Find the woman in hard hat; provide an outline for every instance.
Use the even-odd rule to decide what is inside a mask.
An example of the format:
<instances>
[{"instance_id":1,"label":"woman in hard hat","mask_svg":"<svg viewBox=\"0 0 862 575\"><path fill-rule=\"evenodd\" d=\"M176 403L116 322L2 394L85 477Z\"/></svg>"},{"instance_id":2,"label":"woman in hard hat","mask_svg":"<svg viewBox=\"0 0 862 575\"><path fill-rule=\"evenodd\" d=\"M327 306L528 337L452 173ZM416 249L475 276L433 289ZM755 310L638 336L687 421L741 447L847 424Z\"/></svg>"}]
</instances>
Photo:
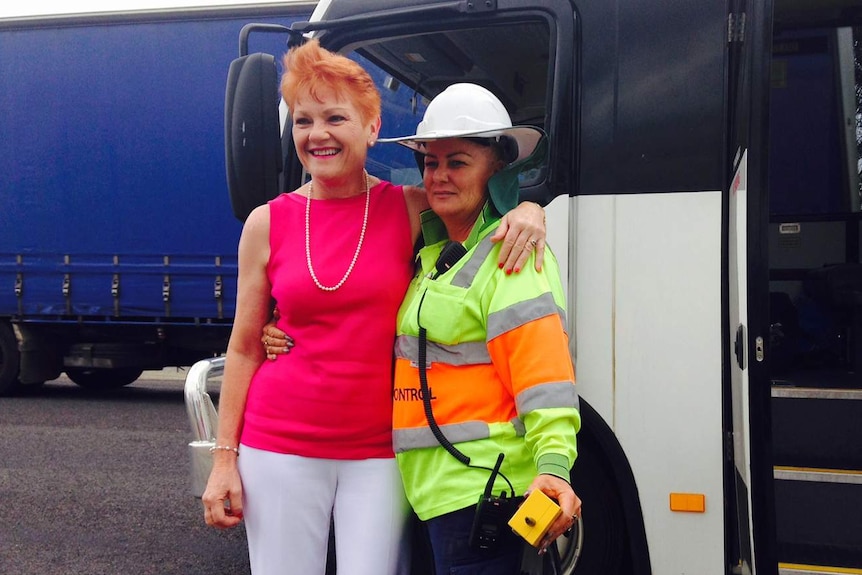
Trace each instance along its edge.
<instances>
[{"instance_id":1,"label":"woman in hard hat","mask_svg":"<svg viewBox=\"0 0 862 575\"><path fill-rule=\"evenodd\" d=\"M518 276L508 276L497 265L499 245L489 241L501 218L518 200L518 172L541 163L546 140L539 129L523 126L513 127L506 109L492 93L474 84L454 84L433 99L413 136L383 140L398 142L423 155L424 186L432 212L423 215L422 228L425 246L419 253L419 266L398 313L394 398L393 441L408 500L428 530L437 574L519 574L521 550L506 522L514 510L510 497L539 490L557 501L562 511L536 545L541 552L576 521L582 504L569 483L570 470L577 456L576 433L581 423L564 319L565 300L556 260L548 249L541 273L528 264ZM477 502L484 498L486 515Z\"/></svg>"},{"instance_id":2,"label":"woman in hard hat","mask_svg":"<svg viewBox=\"0 0 862 575\"><path fill-rule=\"evenodd\" d=\"M404 523L406 504L392 448L392 351L396 313L413 272L413 245L419 231L419 212L428 206L422 191L395 186L365 173L367 149L376 142L380 125L380 96L369 75L355 62L324 50L314 40L286 55L282 93L291 110L293 139L300 160L312 177L309 183L252 211L240 238L237 305L220 395L218 433L213 451L213 467L203 499L206 523L218 527L232 527L245 519L253 575L311 575L324 573L331 518L334 514L339 575L387 575L396 571ZM281 312L280 325L302 344L276 361L267 363L259 335L272 310L272 298ZM511 243L530 246L528 238L544 238L542 209L530 206L509 237Z\"/></svg>"}]
</instances>

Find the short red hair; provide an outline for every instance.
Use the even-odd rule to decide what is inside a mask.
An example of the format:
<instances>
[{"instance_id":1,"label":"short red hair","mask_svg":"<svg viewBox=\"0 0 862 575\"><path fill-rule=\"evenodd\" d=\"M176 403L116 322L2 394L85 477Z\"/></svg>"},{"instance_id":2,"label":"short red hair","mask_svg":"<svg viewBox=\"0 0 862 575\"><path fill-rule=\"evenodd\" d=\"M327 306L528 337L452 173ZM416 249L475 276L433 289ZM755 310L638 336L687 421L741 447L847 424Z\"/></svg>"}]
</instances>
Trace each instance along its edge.
<instances>
[{"instance_id":1,"label":"short red hair","mask_svg":"<svg viewBox=\"0 0 862 575\"><path fill-rule=\"evenodd\" d=\"M320 90L330 89L340 96L348 98L358 110L365 124L381 116L381 98L378 90L368 72L357 63L344 56L329 51L321 47L315 38L300 46L292 48L284 57L283 62L285 71L281 81L282 96L289 107L291 111L300 95L308 94L320 103Z\"/></svg>"}]
</instances>

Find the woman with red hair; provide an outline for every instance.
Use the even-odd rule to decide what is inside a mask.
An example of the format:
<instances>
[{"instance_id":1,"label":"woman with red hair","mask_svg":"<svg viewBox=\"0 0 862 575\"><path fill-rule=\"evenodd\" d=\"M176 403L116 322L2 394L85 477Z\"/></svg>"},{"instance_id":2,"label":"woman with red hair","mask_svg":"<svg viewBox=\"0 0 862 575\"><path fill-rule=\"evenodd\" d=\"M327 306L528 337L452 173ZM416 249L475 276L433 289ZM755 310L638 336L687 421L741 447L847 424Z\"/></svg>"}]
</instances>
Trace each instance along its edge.
<instances>
[{"instance_id":1,"label":"woman with red hair","mask_svg":"<svg viewBox=\"0 0 862 575\"><path fill-rule=\"evenodd\" d=\"M311 575L324 573L330 522L334 516L339 575L387 575L398 571L408 508L392 448L392 357L397 311L413 274L413 246L420 230L419 213L429 207L424 191L379 180L365 172L367 149L375 144L381 127L379 94L368 72L350 59L324 50L313 40L287 53L281 91L292 116L292 134L299 159L312 177L310 182L255 209L246 221L239 244L239 271L236 315L228 348L219 404L219 423L213 468L203 499L207 524L230 528L245 519L253 575ZM543 211L535 206L518 208L520 222L509 221L497 235L508 247L500 266L523 265L536 243L544 240ZM300 344L274 361L266 361L259 334L269 319L274 298L279 312L278 326Z\"/></svg>"}]
</instances>

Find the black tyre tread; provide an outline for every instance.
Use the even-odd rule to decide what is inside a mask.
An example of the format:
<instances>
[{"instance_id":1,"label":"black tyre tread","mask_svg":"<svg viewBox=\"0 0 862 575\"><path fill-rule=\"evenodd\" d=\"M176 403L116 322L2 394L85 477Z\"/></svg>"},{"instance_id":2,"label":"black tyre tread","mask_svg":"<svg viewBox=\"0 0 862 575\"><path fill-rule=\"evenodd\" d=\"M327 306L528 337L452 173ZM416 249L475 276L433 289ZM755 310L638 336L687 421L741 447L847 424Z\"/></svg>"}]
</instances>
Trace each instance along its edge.
<instances>
[{"instance_id":1,"label":"black tyre tread","mask_svg":"<svg viewBox=\"0 0 862 575\"><path fill-rule=\"evenodd\" d=\"M578 436L578 457L571 475L573 488L583 502L582 523L584 542L578 562L575 566L563 564L564 575L622 575L630 573L631 560L629 554L628 537L624 512L622 508L618 487L611 471L601 455L599 445L593 441L589 434L582 431Z\"/></svg>"},{"instance_id":2,"label":"black tyre tread","mask_svg":"<svg viewBox=\"0 0 862 575\"><path fill-rule=\"evenodd\" d=\"M132 367L126 368L101 369L97 368L80 368L70 367L66 369L67 376L76 384L86 389L104 390L118 388L131 384L139 378L143 371L142 369Z\"/></svg>"},{"instance_id":3,"label":"black tyre tread","mask_svg":"<svg viewBox=\"0 0 862 575\"><path fill-rule=\"evenodd\" d=\"M18 379L20 363L20 355L16 337L11 325L5 322L0 322L0 395L6 395L12 393L21 387Z\"/></svg>"}]
</instances>

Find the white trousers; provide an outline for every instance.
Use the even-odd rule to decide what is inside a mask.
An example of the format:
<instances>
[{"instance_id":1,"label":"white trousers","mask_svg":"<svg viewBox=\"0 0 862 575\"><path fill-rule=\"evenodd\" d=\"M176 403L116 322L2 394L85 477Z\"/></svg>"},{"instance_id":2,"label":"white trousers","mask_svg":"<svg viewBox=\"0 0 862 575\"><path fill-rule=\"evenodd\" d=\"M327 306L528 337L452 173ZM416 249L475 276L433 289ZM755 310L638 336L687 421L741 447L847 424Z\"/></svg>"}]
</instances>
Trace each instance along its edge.
<instances>
[{"instance_id":1,"label":"white trousers","mask_svg":"<svg viewBox=\"0 0 862 575\"><path fill-rule=\"evenodd\" d=\"M244 516L252 575L324 575L330 528L330 517L334 517L338 575L393 575L407 572L409 555L405 532L409 507L406 500L395 459L337 460L312 458L268 452L241 445L238 465L243 485Z\"/></svg>"}]
</instances>

